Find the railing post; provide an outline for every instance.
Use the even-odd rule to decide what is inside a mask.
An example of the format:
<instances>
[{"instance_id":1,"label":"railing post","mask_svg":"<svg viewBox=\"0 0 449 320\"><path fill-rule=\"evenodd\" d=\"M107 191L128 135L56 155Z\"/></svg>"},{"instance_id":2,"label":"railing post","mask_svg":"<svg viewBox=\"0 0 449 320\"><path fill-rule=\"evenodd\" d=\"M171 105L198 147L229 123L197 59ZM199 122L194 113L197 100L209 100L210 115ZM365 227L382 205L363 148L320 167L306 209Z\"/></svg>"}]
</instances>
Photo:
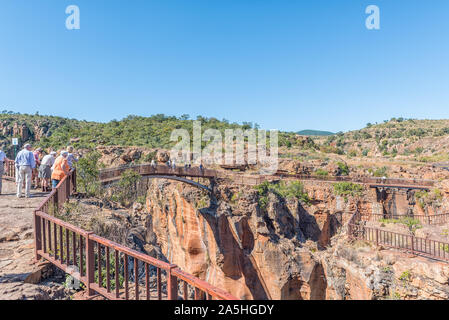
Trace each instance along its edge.
<instances>
[{"instance_id":1,"label":"railing post","mask_svg":"<svg viewBox=\"0 0 449 320\"><path fill-rule=\"evenodd\" d=\"M75 188L77 187L76 182L76 177L77 177L76 173L76 169L75 168L72 175L73 181L73 193L75 193L77 189Z\"/></svg>"},{"instance_id":2,"label":"railing post","mask_svg":"<svg viewBox=\"0 0 449 320\"><path fill-rule=\"evenodd\" d=\"M416 237L412 236L411 237L411 249L413 254L415 252L414 247L414 238Z\"/></svg>"},{"instance_id":3,"label":"railing post","mask_svg":"<svg viewBox=\"0 0 449 320\"><path fill-rule=\"evenodd\" d=\"M201 290L196 287L194 289L194 300L201 300L202 298L202 294Z\"/></svg>"},{"instance_id":4,"label":"railing post","mask_svg":"<svg viewBox=\"0 0 449 320\"><path fill-rule=\"evenodd\" d=\"M170 265L167 276L167 295L168 295L167 299L170 300L178 300L178 281L177 277L173 274L173 270L178 267L175 265Z\"/></svg>"},{"instance_id":5,"label":"railing post","mask_svg":"<svg viewBox=\"0 0 449 320\"><path fill-rule=\"evenodd\" d=\"M379 229L376 228L376 246L379 246Z\"/></svg>"},{"instance_id":6,"label":"railing post","mask_svg":"<svg viewBox=\"0 0 449 320\"><path fill-rule=\"evenodd\" d=\"M41 217L37 215L37 211L34 211L33 216L34 214L34 228L35 256L35 260L38 261L41 257L38 253L38 251L42 249L42 244L41 225Z\"/></svg>"},{"instance_id":7,"label":"railing post","mask_svg":"<svg viewBox=\"0 0 449 320\"><path fill-rule=\"evenodd\" d=\"M53 198L53 204L54 210L53 214L57 213L59 209L58 207L59 193L58 195L59 191L56 187L55 190L54 188L55 192Z\"/></svg>"},{"instance_id":8,"label":"railing post","mask_svg":"<svg viewBox=\"0 0 449 320\"><path fill-rule=\"evenodd\" d=\"M95 291L91 289L91 284L95 283L95 257L94 252L95 246L94 241L90 239L90 236L94 233L92 232L88 232L86 238L86 275L87 281L86 285L88 294L88 296L92 296L95 295Z\"/></svg>"},{"instance_id":9,"label":"railing post","mask_svg":"<svg viewBox=\"0 0 449 320\"><path fill-rule=\"evenodd\" d=\"M67 177L66 182L66 194L65 201L66 201L70 198L71 190L71 177L69 177L71 176Z\"/></svg>"}]
</instances>

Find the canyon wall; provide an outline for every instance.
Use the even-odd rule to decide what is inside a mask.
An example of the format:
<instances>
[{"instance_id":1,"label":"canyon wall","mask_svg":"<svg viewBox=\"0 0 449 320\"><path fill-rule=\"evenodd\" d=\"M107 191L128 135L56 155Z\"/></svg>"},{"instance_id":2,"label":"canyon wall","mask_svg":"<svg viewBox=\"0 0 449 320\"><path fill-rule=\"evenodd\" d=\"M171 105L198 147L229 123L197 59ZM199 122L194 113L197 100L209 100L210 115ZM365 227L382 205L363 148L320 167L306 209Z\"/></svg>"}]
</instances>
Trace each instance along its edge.
<instances>
[{"instance_id":1,"label":"canyon wall","mask_svg":"<svg viewBox=\"0 0 449 320\"><path fill-rule=\"evenodd\" d=\"M447 299L449 291L449 267L445 264L383 248L376 248L362 241L351 242L347 239L344 225L358 206L364 216L374 212L382 212L375 189L366 190L360 198L334 196L332 183L308 181L304 183L305 190L312 200L307 204L294 199L285 199L274 193L269 193L266 206L261 206L258 192L252 187L231 185L220 181L211 197L203 191L186 184L160 179L149 179L145 207L138 205L131 211L102 209L87 218L85 228L129 247L177 265L182 269L242 299L399 299ZM83 206L77 211L85 218L88 211Z\"/></svg>"},{"instance_id":2,"label":"canyon wall","mask_svg":"<svg viewBox=\"0 0 449 320\"><path fill-rule=\"evenodd\" d=\"M149 214L147 229L152 231L162 253L170 262L216 286L220 287L243 299L326 299L326 280L322 263L315 259L313 253L326 247L355 208L355 199L346 200L332 196L328 189L332 186L323 182L305 187L313 199L312 204L305 206L298 201L282 199L271 193L265 211L259 207L257 192L251 187L220 185L214 195L216 199L212 202L207 195L191 186L154 179L149 188L147 200L147 210Z\"/></svg>"}]
</instances>

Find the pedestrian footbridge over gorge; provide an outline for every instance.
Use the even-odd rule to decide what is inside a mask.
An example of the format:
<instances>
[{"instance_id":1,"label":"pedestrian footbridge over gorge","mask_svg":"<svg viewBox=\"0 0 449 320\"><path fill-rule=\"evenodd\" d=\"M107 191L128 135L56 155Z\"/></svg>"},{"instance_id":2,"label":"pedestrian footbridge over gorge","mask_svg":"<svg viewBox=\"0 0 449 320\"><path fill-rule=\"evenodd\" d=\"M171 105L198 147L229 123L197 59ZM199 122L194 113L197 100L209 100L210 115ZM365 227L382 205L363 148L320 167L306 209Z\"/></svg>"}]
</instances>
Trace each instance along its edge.
<instances>
[{"instance_id":1,"label":"pedestrian footbridge over gorge","mask_svg":"<svg viewBox=\"0 0 449 320\"><path fill-rule=\"evenodd\" d=\"M216 170L204 169L200 169L199 167L189 168L177 167L179 168L173 168L163 165L151 166L153 165L143 164L145 165L127 166L101 170L99 178L104 186L117 181L121 178L123 173L128 170L133 170L143 177L161 178L183 182L202 189L211 193L216 178L218 177ZM209 186L199 183L199 178L204 179L209 179L210 183Z\"/></svg>"},{"instance_id":2,"label":"pedestrian footbridge over gorge","mask_svg":"<svg viewBox=\"0 0 449 320\"><path fill-rule=\"evenodd\" d=\"M235 300L236 297L182 270L177 266L157 259L87 231L57 218L52 214L58 209L76 192L77 172L73 169L34 211L34 253L36 260L45 259L64 271L71 274L85 285L89 297L100 295L108 299L121 300L167 299L171 300L208 299ZM429 189L434 183L430 181L422 181L398 179L383 179L369 178L351 179L344 177L323 178L314 176L292 175L279 174L270 176L246 175L195 167L191 168L173 168L163 165L142 165L118 167L99 171L99 179L104 186L119 181L124 171L133 170L143 177L159 178L179 181L213 194L215 186L223 179L231 180L235 184L256 185L266 181L285 179L301 180L348 181L363 184L369 188L398 189ZM369 241L381 241L382 237L371 230L363 230L358 226L362 218L357 212L351 220L349 230L351 235L366 234ZM13 179L15 175L14 162L6 162L5 178ZM413 238L404 244L407 249L411 246L416 252L417 240ZM237 238L234 229L232 237ZM268 291L263 282L262 286ZM204 184L209 179L209 184Z\"/></svg>"}]
</instances>

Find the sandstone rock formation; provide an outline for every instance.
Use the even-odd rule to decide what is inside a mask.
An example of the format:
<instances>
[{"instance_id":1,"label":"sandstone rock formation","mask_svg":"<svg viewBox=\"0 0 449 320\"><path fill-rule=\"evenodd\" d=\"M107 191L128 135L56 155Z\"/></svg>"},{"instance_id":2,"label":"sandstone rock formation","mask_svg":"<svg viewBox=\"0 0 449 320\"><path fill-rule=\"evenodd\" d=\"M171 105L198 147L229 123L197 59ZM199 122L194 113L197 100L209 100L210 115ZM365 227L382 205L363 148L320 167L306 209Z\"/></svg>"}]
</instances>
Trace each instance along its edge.
<instances>
[{"instance_id":1,"label":"sandstone rock formation","mask_svg":"<svg viewBox=\"0 0 449 320\"><path fill-rule=\"evenodd\" d=\"M145 206L135 203L131 209L121 208L102 209L94 214L83 208L79 212L80 216L84 215L84 226L95 233L157 258L177 265L184 270L243 299L397 299L417 299L421 298L444 299L447 293L446 270L438 264L358 242L354 243L348 242L344 234L344 226L357 207L364 217L369 218L371 214L381 214L394 209L396 213L405 214L410 206L411 195L395 191L386 198L378 194L375 189L365 189L362 197L336 196L331 182L319 181L304 181L304 187L311 200L308 204L292 199L285 199L274 193L269 193L266 206L261 206L258 192L253 187L232 185L229 181L219 179L212 196L187 184L158 179L150 179ZM386 224L367 222L368 225L411 234L406 227L395 224ZM119 157L123 154L121 149L109 147L102 150L114 157ZM436 231L422 228L422 237L433 236ZM409 258L419 272L412 272L406 268ZM430 270L437 272L437 279L432 279Z\"/></svg>"},{"instance_id":2,"label":"sandstone rock formation","mask_svg":"<svg viewBox=\"0 0 449 320\"><path fill-rule=\"evenodd\" d=\"M169 152L162 151L158 151L156 157L158 162L164 163L168 161L170 158L169 154L167 153Z\"/></svg>"},{"instance_id":3,"label":"sandstone rock formation","mask_svg":"<svg viewBox=\"0 0 449 320\"><path fill-rule=\"evenodd\" d=\"M262 210L257 203L257 193L250 188L237 188L223 185L219 187L216 202L212 202L200 191L186 185L159 180L155 180L150 187L147 201L148 221L147 228L151 228L160 250L169 261L176 264L184 270L206 280L212 284L222 288L243 299L325 299L326 286L322 265L311 255L310 242L320 242L320 247L325 247L330 237L335 234L343 219L342 215L323 214L320 222L318 216L310 215L298 201L285 201L271 193L269 197L269 204L266 210Z\"/></svg>"},{"instance_id":4,"label":"sandstone rock formation","mask_svg":"<svg viewBox=\"0 0 449 320\"><path fill-rule=\"evenodd\" d=\"M350 243L342 237L334 240L333 244L327 251L319 252L315 255L322 263L327 283L327 289L326 293L327 299L338 300L410 300L421 299L444 300L449 299L449 268L448 264L410 255L392 250L381 250L363 242Z\"/></svg>"}]
</instances>

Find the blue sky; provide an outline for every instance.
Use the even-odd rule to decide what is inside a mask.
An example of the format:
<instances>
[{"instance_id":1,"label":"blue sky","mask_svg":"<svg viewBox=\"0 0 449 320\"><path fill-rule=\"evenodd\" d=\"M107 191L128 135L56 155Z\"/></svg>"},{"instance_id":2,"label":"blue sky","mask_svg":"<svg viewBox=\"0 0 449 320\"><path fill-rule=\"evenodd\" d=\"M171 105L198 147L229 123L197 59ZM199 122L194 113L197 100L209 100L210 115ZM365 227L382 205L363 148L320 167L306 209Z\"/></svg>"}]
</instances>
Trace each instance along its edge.
<instances>
[{"instance_id":1,"label":"blue sky","mask_svg":"<svg viewBox=\"0 0 449 320\"><path fill-rule=\"evenodd\" d=\"M343 131L361 128L368 122L378 122L398 116L430 119L449 118L449 1L351 0L313 0L308 1L260 0L158 0L108 0L0 0L0 108L25 113L49 114L96 121L107 121L133 114L148 116L159 113L174 115L189 114L193 117L200 115L240 122L247 121L258 123L262 128L288 130L314 129ZM365 9L370 3L380 7L381 30L375 31L365 29ZM81 12L81 29L70 31L65 28L65 8L72 4L78 5Z\"/></svg>"}]
</instances>

